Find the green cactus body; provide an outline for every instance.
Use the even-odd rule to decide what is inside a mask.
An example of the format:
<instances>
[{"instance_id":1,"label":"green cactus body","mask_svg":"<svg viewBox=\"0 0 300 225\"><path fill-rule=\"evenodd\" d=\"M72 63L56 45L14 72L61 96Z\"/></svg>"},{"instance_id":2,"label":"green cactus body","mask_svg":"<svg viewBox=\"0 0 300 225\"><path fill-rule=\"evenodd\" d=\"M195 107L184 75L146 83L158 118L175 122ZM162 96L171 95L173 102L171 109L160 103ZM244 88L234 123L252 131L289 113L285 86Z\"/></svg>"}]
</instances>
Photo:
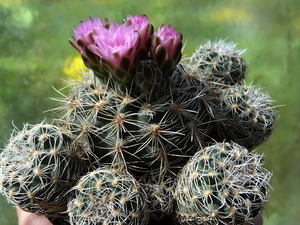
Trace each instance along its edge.
<instances>
[{"instance_id":1,"label":"green cactus body","mask_svg":"<svg viewBox=\"0 0 300 225\"><path fill-rule=\"evenodd\" d=\"M189 58L190 60L189 65L194 72L204 80L213 82L219 85L221 84L230 85L240 83L244 79L247 66L242 56L244 50L237 50L236 45L232 43L228 43L223 40L221 40L214 42L210 41L203 45L198 47L193 55Z\"/></svg>"},{"instance_id":2,"label":"green cactus body","mask_svg":"<svg viewBox=\"0 0 300 225\"><path fill-rule=\"evenodd\" d=\"M87 172L91 164L83 152L72 145L72 139L67 133L63 133L58 127L48 124L41 123L33 126L26 125L23 130L12 136L9 143L1 154L1 175L0 191L6 196L15 204L26 211L44 215L52 218L65 216L64 211L66 211L67 199L66 194L69 190L78 180L81 175Z\"/></svg>"},{"instance_id":3,"label":"green cactus body","mask_svg":"<svg viewBox=\"0 0 300 225\"><path fill-rule=\"evenodd\" d=\"M257 214L261 212L266 202L271 174L262 167L263 161L262 156L248 152L245 148L235 143L216 143L216 144L199 151L191 159L184 167L178 177L175 195L178 208L177 212L180 221L184 224L206 224L210 225L217 224L236 224L234 225L245 224L251 221Z\"/></svg>"},{"instance_id":4,"label":"green cactus body","mask_svg":"<svg viewBox=\"0 0 300 225\"><path fill-rule=\"evenodd\" d=\"M104 224L109 225L119 224L134 225L148 225L149 217L147 206L147 197L137 181L129 174L125 171L121 171L113 169L99 168L98 169L89 173L82 177L74 187L74 196L68 204L68 213L70 217L70 223L75 225L100 225Z\"/></svg>"},{"instance_id":5,"label":"green cactus body","mask_svg":"<svg viewBox=\"0 0 300 225\"><path fill-rule=\"evenodd\" d=\"M102 163L113 164L113 167L124 167L139 176L141 176L148 171L160 171L162 174L171 171L176 173L188 159L192 155L196 152L199 146L205 145L209 138L210 126L213 126L212 107L210 101L209 93L205 89L205 84L198 80L194 79L184 79L178 83L173 82L169 89L157 100L152 102L143 95L137 98L134 97L117 89L113 89L107 88L93 78L87 77L79 84L75 85L67 99L60 100L65 104L59 108L63 110L64 115L61 121L66 125L66 129L69 129L79 137L83 136L88 140Z\"/></svg>"},{"instance_id":6,"label":"green cactus body","mask_svg":"<svg viewBox=\"0 0 300 225\"><path fill-rule=\"evenodd\" d=\"M221 102L219 106L220 114L224 117L220 121L219 131L221 134L220 136L228 140L236 142L250 150L266 141L274 129L276 110L272 105L273 101L270 96L261 92L262 91L254 86L240 85L236 85L222 90L220 96Z\"/></svg>"}]
</instances>

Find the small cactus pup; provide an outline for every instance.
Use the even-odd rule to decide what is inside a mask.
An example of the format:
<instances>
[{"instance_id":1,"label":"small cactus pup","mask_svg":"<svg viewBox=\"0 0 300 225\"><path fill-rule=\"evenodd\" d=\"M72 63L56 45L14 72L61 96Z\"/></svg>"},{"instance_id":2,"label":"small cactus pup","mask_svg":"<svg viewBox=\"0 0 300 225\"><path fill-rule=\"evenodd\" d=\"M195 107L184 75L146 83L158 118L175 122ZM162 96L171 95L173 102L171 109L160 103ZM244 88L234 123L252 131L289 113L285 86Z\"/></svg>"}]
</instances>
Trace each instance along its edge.
<instances>
[{"instance_id":1,"label":"small cactus pup","mask_svg":"<svg viewBox=\"0 0 300 225\"><path fill-rule=\"evenodd\" d=\"M98 225L102 224L111 225L119 224L130 225L147 225L149 221L149 216L147 206L147 197L137 181L130 174L123 170L122 171L109 168L101 167L83 176L73 188L74 194L68 205L68 212L71 225Z\"/></svg>"},{"instance_id":2,"label":"small cactus pup","mask_svg":"<svg viewBox=\"0 0 300 225\"><path fill-rule=\"evenodd\" d=\"M148 208L151 220L159 222L165 219L169 216L174 213L174 208L175 201L174 197L175 189L175 176L170 175L166 175L163 177L160 176L160 174L152 173L146 175L139 180L140 183L148 197L149 201L148 202Z\"/></svg>"},{"instance_id":3,"label":"small cactus pup","mask_svg":"<svg viewBox=\"0 0 300 225\"><path fill-rule=\"evenodd\" d=\"M80 22L79 26L74 29L74 34L70 40L71 45L79 51L86 66L91 69L98 78L105 84L109 84L110 87L115 87L124 91L130 91L131 95L137 96L145 94L154 98L158 98L163 91L167 89L169 78L172 74L181 58L182 38L182 34L176 31L173 27L161 25L155 34L153 27L146 15L140 14L135 16L128 15L120 26L115 20L108 24L107 18L101 21L98 17L91 18L87 21Z\"/></svg>"},{"instance_id":4,"label":"small cactus pup","mask_svg":"<svg viewBox=\"0 0 300 225\"><path fill-rule=\"evenodd\" d=\"M253 220L263 209L267 201L269 182L272 174L263 167L263 159L261 155L255 154L249 151L243 147L233 142L228 143L224 142L215 144L198 151L183 168L178 177L175 194L178 208L177 213L179 221L183 224L205 224L209 225L222 224L233 224L238 225L247 224L251 224Z\"/></svg>"},{"instance_id":5,"label":"small cactus pup","mask_svg":"<svg viewBox=\"0 0 300 225\"><path fill-rule=\"evenodd\" d=\"M211 82L212 84L216 84L220 87L225 84L226 85L232 85L240 83L245 77L246 68L247 68L245 60L242 56L245 50L240 50L236 49L236 44L222 40L218 40L216 41L208 41L205 45L200 45L188 60L189 60L188 65L193 72L203 80Z\"/></svg>"},{"instance_id":6,"label":"small cactus pup","mask_svg":"<svg viewBox=\"0 0 300 225\"><path fill-rule=\"evenodd\" d=\"M57 218L62 218L67 216L65 212L67 208L68 194L71 187L75 185L81 175L92 169L92 162L89 162L89 158L81 147L73 145L73 141L68 132L63 132L60 128L50 124L41 123L32 126L27 124L24 126L23 130L19 131L15 130L14 135L12 135L9 142L4 149L0 156L0 192L4 195L15 205L28 212L46 216L51 220Z\"/></svg>"},{"instance_id":7,"label":"small cactus pup","mask_svg":"<svg viewBox=\"0 0 300 225\"><path fill-rule=\"evenodd\" d=\"M268 94L262 92L261 88L251 85L235 85L220 91L220 97L221 101L217 110L219 111L220 119L218 128L221 137L228 141L232 140L250 150L265 142L273 132L275 125L277 109L272 105L274 101Z\"/></svg>"}]
</instances>

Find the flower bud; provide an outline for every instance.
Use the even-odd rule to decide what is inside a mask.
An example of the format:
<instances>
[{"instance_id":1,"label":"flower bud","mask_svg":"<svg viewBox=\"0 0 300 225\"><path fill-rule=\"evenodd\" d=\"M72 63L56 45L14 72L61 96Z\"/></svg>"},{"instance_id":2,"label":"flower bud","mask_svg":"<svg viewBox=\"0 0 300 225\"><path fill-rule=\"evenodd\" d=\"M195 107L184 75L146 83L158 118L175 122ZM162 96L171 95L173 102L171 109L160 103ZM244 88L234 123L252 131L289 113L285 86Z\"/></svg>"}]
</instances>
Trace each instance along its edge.
<instances>
[{"instance_id":1,"label":"flower bud","mask_svg":"<svg viewBox=\"0 0 300 225\"><path fill-rule=\"evenodd\" d=\"M180 60L182 55L181 51L182 45L182 34L176 31L177 30L170 25L166 26L162 24L159 28L157 32L152 37L152 47L150 53L150 58L156 62L163 72L165 77L170 76L173 72L175 67Z\"/></svg>"},{"instance_id":2,"label":"flower bud","mask_svg":"<svg viewBox=\"0 0 300 225\"><path fill-rule=\"evenodd\" d=\"M163 75L161 71L157 66L155 62L151 60L144 60L140 61L136 69L136 72L135 77L137 86L139 86L143 94L144 93L155 93L159 92L164 84L163 79Z\"/></svg>"}]
</instances>

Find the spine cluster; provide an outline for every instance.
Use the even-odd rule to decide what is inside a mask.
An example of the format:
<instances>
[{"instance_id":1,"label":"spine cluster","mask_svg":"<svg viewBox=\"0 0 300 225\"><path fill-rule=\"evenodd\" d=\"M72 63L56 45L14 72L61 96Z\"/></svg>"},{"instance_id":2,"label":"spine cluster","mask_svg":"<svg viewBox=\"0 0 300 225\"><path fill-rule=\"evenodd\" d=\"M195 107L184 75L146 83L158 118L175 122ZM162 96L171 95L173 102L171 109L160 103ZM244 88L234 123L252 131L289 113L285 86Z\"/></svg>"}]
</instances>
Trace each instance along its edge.
<instances>
[{"instance_id":1,"label":"spine cluster","mask_svg":"<svg viewBox=\"0 0 300 225\"><path fill-rule=\"evenodd\" d=\"M101 39L102 32L120 32L116 24L90 18L89 22L83 27L77 29L71 42L74 47L81 51L84 62L92 71L82 75L82 80L71 85L69 94L57 99L59 106L55 109L60 116L50 124L25 125L21 131L15 130L0 156L0 192L16 205L26 211L46 216L55 224L88 225L102 225L195 224L230 224L234 225L251 224L254 218L262 212L267 201L271 173L263 168L263 157L252 150L266 141L274 129L276 113L272 98L255 86L245 84L246 63L242 56L244 50L236 50L236 45L222 40L199 46L191 57L181 59L181 33L173 36L177 41L164 40L163 32L174 32L170 27L163 27L150 39L154 28L146 23L144 31L141 27L139 44L130 48L130 54L119 57L115 53L110 61L101 56L101 46L93 44ZM139 21L147 22L144 15L135 17L128 17L123 26L129 34L134 24L134 33L141 25ZM90 30L85 37L80 32L82 28ZM102 28L93 29L89 27L95 23ZM119 59L120 66L114 68ZM129 59L131 55L138 58Z\"/></svg>"}]
</instances>

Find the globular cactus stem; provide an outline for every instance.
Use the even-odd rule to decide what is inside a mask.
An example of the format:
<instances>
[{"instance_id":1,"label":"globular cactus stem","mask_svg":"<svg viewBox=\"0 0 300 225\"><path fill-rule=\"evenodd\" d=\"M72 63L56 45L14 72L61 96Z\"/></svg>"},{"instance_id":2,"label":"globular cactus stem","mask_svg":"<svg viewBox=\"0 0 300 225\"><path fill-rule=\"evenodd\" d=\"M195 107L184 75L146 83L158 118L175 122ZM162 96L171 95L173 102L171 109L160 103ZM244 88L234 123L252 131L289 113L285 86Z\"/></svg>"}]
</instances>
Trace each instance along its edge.
<instances>
[{"instance_id":1,"label":"globular cactus stem","mask_svg":"<svg viewBox=\"0 0 300 225\"><path fill-rule=\"evenodd\" d=\"M274 102L268 94L262 92L262 90L255 86L242 84L244 85L234 85L226 89L222 89L219 93L220 103L218 107L220 121L218 121L218 132L220 133L221 141L225 139L229 141L232 140L247 148L249 150L253 149L266 141L270 136L274 130L277 110L272 104Z\"/></svg>"},{"instance_id":2,"label":"globular cactus stem","mask_svg":"<svg viewBox=\"0 0 300 225\"><path fill-rule=\"evenodd\" d=\"M170 175L166 175L162 177L156 173L152 173L146 175L139 180L140 183L148 197L148 210L150 215L150 219L154 221L159 222L166 218L174 213L175 207L175 177Z\"/></svg>"},{"instance_id":3,"label":"globular cactus stem","mask_svg":"<svg viewBox=\"0 0 300 225\"><path fill-rule=\"evenodd\" d=\"M188 65L193 72L196 76L200 76L200 79L211 82L219 87L223 85L232 85L240 83L244 80L247 67L245 60L242 56L245 50L236 49L236 44L223 41L225 40L218 40L214 42L209 41L203 45L199 46L189 59Z\"/></svg>"},{"instance_id":4,"label":"globular cactus stem","mask_svg":"<svg viewBox=\"0 0 300 225\"><path fill-rule=\"evenodd\" d=\"M82 177L72 189L75 193L68 205L68 212L71 225L97 225L101 224L112 225L116 224L139 225L147 225L149 220L149 215L147 207L147 197L137 181L129 174L125 171L120 171L115 169L105 168L98 168L98 169L89 173Z\"/></svg>"},{"instance_id":5,"label":"globular cactus stem","mask_svg":"<svg viewBox=\"0 0 300 225\"><path fill-rule=\"evenodd\" d=\"M90 158L83 149L73 145L73 140L68 132L63 132L60 128L50 124L41 123L33 126L26 124L22 131L15 131L15 132L1 154L0 169L0 190L11 202L27 212L31 212L51 218L62 217L66 217L65 211L68 198L66 194L69 190L78 180L81 176L93 168Z\"/></svg>"},{"instance_id":6,"label":"globular cactus stem","mask_svg":"<svg viewBox=\"0 0 300 225\"><path fill-rule=\"evenodd\" d=\"M222 143L217 143L202 150L196 153L183 168L178 177L175 196L178 208L177 213L182 224L190 225L191 224L205 224L209 225L220 224L231 224L240 225L249 223L262 211L267 200L270 179L272 174L261 166L264 164L262 156L248 151L247 149L233 142L229 143L224 142Z\"/></svg>"}]
</instances>

